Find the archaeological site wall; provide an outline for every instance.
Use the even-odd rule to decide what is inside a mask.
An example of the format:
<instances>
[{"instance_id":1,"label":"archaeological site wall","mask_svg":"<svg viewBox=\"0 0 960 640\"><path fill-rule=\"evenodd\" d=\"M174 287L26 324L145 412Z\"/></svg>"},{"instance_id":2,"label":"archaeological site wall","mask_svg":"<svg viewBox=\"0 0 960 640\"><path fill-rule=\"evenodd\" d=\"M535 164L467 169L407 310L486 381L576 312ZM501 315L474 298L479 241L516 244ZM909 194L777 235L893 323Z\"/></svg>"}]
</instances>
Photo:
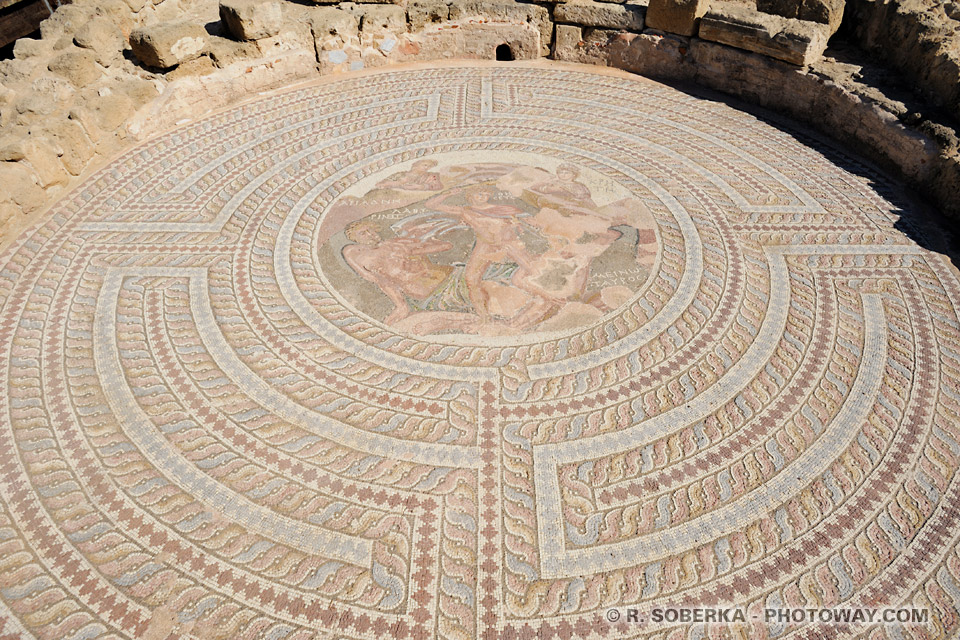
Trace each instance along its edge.
<instances>
[{"instance_id":1,"label":"archaeological site wall","mask_svg":"<svg viewBox=\"0 0 960 640\"><path fill-rule=\"evenodd\" d=\"M0 63L0 241L4 246L49 205L111 156L171 127L267 91L337 74L384 66L453 59L554 60L607 66L662 80L714 89L810 124L904 179L947 215L960 216L960 158L956 124L960 116L960 5L929 0L803 0L758 0L757 5L699 0L517 2L510 0L413 0L397 3L216 0L76 0L42 23L40 38L18 40L12 59Z\"/></svg>"}]
</instances>

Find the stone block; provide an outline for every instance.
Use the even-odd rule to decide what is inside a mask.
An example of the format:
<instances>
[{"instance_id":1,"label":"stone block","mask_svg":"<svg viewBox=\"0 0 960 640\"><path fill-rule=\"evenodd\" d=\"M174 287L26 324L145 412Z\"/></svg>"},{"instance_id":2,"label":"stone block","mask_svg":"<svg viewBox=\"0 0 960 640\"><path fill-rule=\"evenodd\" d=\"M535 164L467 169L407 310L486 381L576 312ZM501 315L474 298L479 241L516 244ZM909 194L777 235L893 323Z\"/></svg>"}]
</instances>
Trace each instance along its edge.
<instances>
[{"instance_id":1,"label":"stone block","mask_svg":"<svg viewBox=\"0 0 960 640\"><path fill-rule=\"evenodd\" d=\"M549 10L543 6L499 0L457 0L450 5L450 20L461 21L477 18L487 22L495 22L518 24L529 24L538 30L541 44L541 56L549 53L552 40L553 28Z\"/></svg>"},{"instance_id":2,"label":"stone block","mask_svg":"<svg viewBox=\"0 0 960 640\"><path fill-rule=\"evenodd\" d=\"M29 80L43 66L38 64L39 58L30 58L24 59L12 58L14 59L0 60L0 82L8 87L14 87L19 84Z\"/></svg>"},{"instance_id":3,"label":"stone block","mask_svg":"<svg viewBox=\"0 0 960 640\"><path fill-rule=\"evenodd\" d=\"M552 51L553 58L559 60L568 60L573 53L578 49L582 42L582 28L574 25L567 25L557 24Z\"/></svg>"},{"instance_id":4,"label":"stone block","mask_svg":"<svg viewBox=\"0 0 960 640\"><path fill-rule=\"evenodd\" d=\"M42 39L52 41L65 34L71 36L86 24L95 13L95 6L74 4L68 4L58 7L54 13L40 24L41 35Z\"/></svg>"},{"instance_id":5,"label":"stone block","mask_svg":"<svg viewBox=\"0 0 960 640\"><path fill-rule=\"evenodd\" d=\"M783 17L827 24L831 35L837 31L843 18L845 4L845 0L757 0L757 10L761 12L776 15Z\"/></svg>"},{"instance_id":6,"label":"stone block","mask_svg":"<svg viewBox=\"0 0 960 640\"><path fill-rule=\"evenodd\" d=\"M407 9L408 21L412 32L421 31L427 24L446 22L450 16L450 8L448 4L442 0L414 0L408 4Z\"/></svg>"},{"instance_id":7,"label":"stone block","mask_svg":"<svg viewBox=\"0 0 960 640\"><path fill-rule=\"evenodd\" d=\"M59 160L71 175L77 176L81 174L86 165L95 153L93 144L88 138L82 126L74 120L64 119L51 123L44 123L40 128L31 128L31 136L44 137L48 138L55 143L60 153Z\"/></svg>"},{"instance_id":8,"label":"stone block","mask_svg":"<svg viewBox=\"0 0 960 640\"><path fill-rule=\"evenodd\" d=\"M58 55L47 65L50 71L66 79L73 85L79 88L92 84L102 76L103 72L97 63L96 55L87 50L75 48Z\"/></svg>"},{"instance_id":9,"label":"stone block","mask_svg":"<svg viewBox=\"0 0 960 640\"><path fill-rule=\"evenodd\" d=\"M689 79L692 65L687 59L691 44L690 38L676 35L666 35L649 31L643 34L624 33L613 38L608 46L608 62L610 66L646 76L674 81L684 81Z\"/></svg>"},{"instance_id":10,"label":"stone block","mask_svg":"<svg viewBox=\"0 0 960 640\"><path fill-rule=\"evenodd\" d=\"M16 102L14 106L17 122L26 123L34 121L52 114L58 109L58 105L52 102L45 97L35 92L29 91L23 94Z\"/></svg>"},{"instance_id":11,"label":"stone block","mask_svg":"<svg viewBox=\"0 0 960 640\"><path fill-rule=\"evenodd\" d=\"M405 60L431 60L457 58L482 59L495 59L497 47L507 45L516 60L537 59L541 56L542 45L539 31L531 24L464 22L456 28L444 28L421 32L411 44L404 48L410 52L405 54Z\"/></svg>"},{"instance_id":12,"label":"stone block","mask_svg":"<svg viewBox=\"0 0 960 640\"><path fill-rule=\"evenodd\" d=\"M359 17L350 12L332 7L317 7L309 10L308 19L314 38L319 50L332 43L343 44L351 38L357 38L359 30Z\"/></svg>"},{"instance_id":13,"label":"stone block","mask_svg":"<svg viewBox=\"0 0 960 640\"><path fill-rule=\"evenodd\" d=\"M131 15L131 10L127 3L123 0L96 0L95 16L104 17L121 30L125 42L134 25Z\"/></svg>"},{"instance_id":14,"label":"stone block","mask_svg":"<svg viewBox=\"0 0 960 640\"><path fill-rule=\"evenodd\" d=\"M569 23L583 26L632 31L639 32L643 30L646 6L634 3L615 4L607 2L598 2L590 0L576 0L572 2L566 2L556 5L554 12L554 19L560 23Z\"/></svg>"},{"instance_id":15,"label":"stone block","mask_svg":"<svg viewBox=\"0 0 960 640\"><path fill-rule=\"evenodd\" d=\"M208 33L198 24L191 22L167 22L140 28L133 31L130 37L130 44L136 58L149 67L164 69L172 68L181 63L198 57L204 52L208 44Z\"/></svg>"},{"instance_id":16,"label":"stone block","mask_svg":"<svg viewBox=\"0 0 960 640\"><path fill-rule=\"evenodd\" d=\"M208 41L208 45L205 53L213 59L218 66L223 67L243 59L250 59L259 57L259 49L256 42L241 41L237 41L223 37L211 36Z\"/></svg>"},{"instance_id":17,"label":"stone block","mask_svg":"<svg viewBox=\"0 0 960 640\"><path fill-rule=\"evenodd\" d=\"M744 5L732 4L715 5L702 19L699 34L701 39L718 43L761 54L797 65L804 66L820 59L826 47L829 34L827 25L785 18L761 13Z\"/></svg>"},{"instance_id":18,"label":"stone block","mask_svg":"<svg viewBox=\"0 0 960 640\"><path fill-rule=\"evenodd\" d=\"M0 184L4 185L4 196L20 208L23 213L30 213L44 206L46 195L44 189L40 186L38 176L25 163L9 161L0 163Z\"/></svg>"},{"instance_id":19,"label":"stone block","mask_svg":"<svg viewBox=\"0 0 960 640\"><path fill-rule=\"evenodd\" d=\"M9 233L11 227L17 224L23 212L15 203L9 202L0 202L0 236L7 238L12 238L12 234Z\"/></svg>"},{"instance_id":20,"label":"stone block","mask_svg":"<svg viewBox=\"0 0 960 640\"><path fill-rule=\"evenodd\" d=\"M377 5L397 5L404 6L408 0L306 0L318 4L335 4L340 8L351 11L358 5L368 5L372 4Z\"/></svg>"},{"instance_id":21,"label":"stone block","mask_svg":"<svg viewBox=\"0 0 960 640\"><path fill-rule=\"evenodd\" d=\"M103 132L112 132L116 130L130 118L136 108L130 98L120 92L111 92L105 95L99 96L87 102L86 107L92 114L93 123Z\"/></svg>"},{"instance_id":22,"label":"stone block","mask_svg":"<svg viewBox=\"0 0 960 640\"><path fill-rule=\"evenodd\" d=\"M610 43L618 37L625 34L619 30L558 24L554 40L553 58L561 61L608 66L609 62Z\"/></svg>"},{"instance_id":23,"label":"stone block","mask_svg":"<svg viewBox=\"0 0 960 640\"><path fill-rule=\"evenodd\" d=\"M204 55L184 62L167 72L165 79L171 82L184 78L192 78L209 75L215 73L218 68L213 59L208 55Z\"/></svg>"},{"instance_id":24,"label":"stone block","mask_svg":"<svg viewBox=\"0 0 960 640\"><path fill-rule=\"evenodd\" d=\"M70 110L68 116L70 121L79 124L88 138L92 143L97 144L101 139L103 134L100 129L98 124L94 119L93 113L88 109L84 107L75 107Z\"/></svg>"},{"instance_id":25,"label":"stone block","mask_svg":"<svg viewBox=\"0 0 960 640\"><path fill-rule=\"evenodd\" d=\"M98 63L107 67L120 60L126 44L123 33L119 27L115 25L111 19L106 17L97 17L90 21L79 30L74 37L74 42L77 46L92 52Z\"/></svg>"},{"instance_id":26,"label":"stone block","mask_svg":"<svg viewBox=\"0 0 960 640\"><path fill-rule=\"evenodd\" d=\"M47 139L28 135L22 131L0 139L0 162L22 162L27 164L34 170L39 186L45 188L56 185L64 185L69 179L69 175L58 157L63 154L59 146Z\"/></svg>"},{"instance_id":27,"label":"stone block","mask_svg":"<svg viewBox=\"0 0 960 640\"><path fill-rule=\"evenodd\" d=\"M276 0L221 0L219 7L220 16L232 36L240 40L248 41L257 40L273 36L279 33L283 20L280 2Z\"/></svg>"},{"instance_id":28,"label":"stone block","mask_svg":"<svg viewBox=\"0 0 960 640\"><path fill-rule=\"evenodd\" d=\"M13 49L14 56L19 59L24 59L48 54L52 48L53 43L49 40L25 38L20 38L15 43Z\"/></svg>"},{"instance_id":29,"label":"stone block","mask_svg":"<svg viewBox=\"0 0 960 640\"><path fill-rule=\"evenodd\" d=\"M645 18L646 26L645 27L683 36L696 36L700 18L706 13L709 6L709 0L650 0Z\"/></svg>"},{"instance_id":30,"label":"stone block","mask_svg":"<svg viewBox=\"0 0 960 640\"><path fill-rule=\"evenodd\" d=\"M396 5L371 5L356 8L354 13L360 17L360 30L366 32L382 32L401 33L407 31L406 12L404 8Z\"/></svg>"},{"instance_id":31,"label":"stone block","mask_svg":"<svg viewBox=\"0 0 960 640\"><path fill-rule=\"evenodd\" d=\"M153 81L132 76L119 78L111 84L112 90L124 95L129 98L134 107L138 107L156 98L159 94L159 90L157 84Z\"/></svg>"},{"instance_id":32,"label":"stone block","mask_svg":"<svg viewBox=\"0 0 960 640\"><path fill-rule=\"evenodd\" d=\"M23 99L17 106L24 109L20 112L24 114L32 112L38 115L48 116L60 110L68 108L76 97L77 89L69 80L58 75L48 74L36 78L22 93Z\"/></svg>"},{"instance_id":33,"label":"stone block","mask_svg":"<svg viewBox=\"0 0 960 640\"><path fill-rule=\"evenodd\" d=\"M0 84L0 108L13 104L16 98L16 92Z\"/></svg>"}]
</instances>

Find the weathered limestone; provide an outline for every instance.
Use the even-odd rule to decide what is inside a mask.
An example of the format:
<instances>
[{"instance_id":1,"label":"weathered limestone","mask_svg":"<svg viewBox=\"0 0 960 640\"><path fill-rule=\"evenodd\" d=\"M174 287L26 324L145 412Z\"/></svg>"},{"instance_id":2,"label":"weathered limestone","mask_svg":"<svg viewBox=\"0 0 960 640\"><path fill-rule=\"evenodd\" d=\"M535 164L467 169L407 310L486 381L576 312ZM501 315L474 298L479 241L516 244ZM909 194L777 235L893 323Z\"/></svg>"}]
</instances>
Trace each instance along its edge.
<instances>
[{"instance_id":1,"label":"weathered limestone","mask_svg":"<svg viewBox=\"0 0 960 640\"><path fill-rule=\"evenodd\" d=\"M413 0L408 4L407 9L408 21L410 26L410 30L414 32L422 30L426 25L431 24L444 22L448 20L450 16L450 6L443 0Z\"/></svg>"},{"instance_id":2,"label":"weathered limestone","mask_svg":"<svg viewBox=\"0 0 960 640\"><path fill-rule=\"evenodd\" d=\"M406 3L406 0L346 0L349 2L363 4L391 4L402 5ZM316 4L337 4L342 6L345 3L341 0L308 0Z\"/></svg>"},{"instance_id":3,"label":"weathered limestone","mask_svg":"<svg viewBox=\"0 0 960 640\"><path fill-rule=\"evenodd\" d=\"M555 60L609 66L610 42L615 39L636 34L626 34L618 30L566 25L557 25L552 55Z\"/></svg>"},{"instance_id":4,"label":"weathered limestone","mask_svg":"<svg viewBox=\"0 0 960 640\"><path fill-rule=\"evenodd\" d=\"M38 118L45 118L61 110L68 108L76 98L77 91L74 85L66 79L58 75L48 73L38 77L22 91L20 99L16 102L15 109L18 115L17 120L22 123Z\"/></svg>"},{"instance_id":5,"label":"weathered limestone","mask_svg":"<svg viewBox=\"0 0 960 640\"><path fill-rule=\"evenodd\" d=\"M97 62L102 65L108 67L120 59L126 44L123 32L109 17L98 17L91 20L78 31L74 37L74 42L77 46L92 52Z\"/></svg>"},{"instance_id":6,"label":"weathered limestone","mask_svg":"<svg viewBox=\"0 0 960 640\"><path fill-rule=\"evenodd\" d=\"M47 139L31 136L24 131L19 132L0 140L0 161L7 162L25 162L35 171L38 185L44 188L66 185L69 175L59 159L63 152L58 145Z\"/></svg>"},{"instance_id":7,"label":"weathered limestone","mask_svg":"<svg viewBox=\"0 0 960 640\"><path fill-rule=\"evenodd\" d=\"M456 28L444 27L419 34L406 49L408 53L401 59L408 60L433 60L454 58L495 59L497 46L507 45L515 60L537 59L541 56L542 44L540 31L531 24L495 23L467 22L459 23Z\"/></svg>"},{"instance_id":8,"label":"weathered limestone","mask_svg":"<svg viewBox=\"0 0 960 640\"><path fill-rule=\"evenodd\" d=\"M74 176L80 175L87 164L95 154L95 149L81 125L74 120L66 119L43 125L35 130L31 129L31 135L46 136L55 143L58 148L60 161L70 174Z\"/></svg>"},{"instance_id":9,"label":"weathered limestone","mask_svg":"<svg viewBox=\"0 0 960 640\"><path fill-rule=\"evenodd\" d=\"M572 25L557 25L551 55L553 59L573 62L583 44L581 27Z\"/></svg>"},{"instance_id":10,"label":"weathered limestone","mask_svg":"<svg viewBox=\"0 0 960 640\"><path fill-rule=\"evenodd\" d=\"M14 103L16 96L15 92L0 84L0 113L3 113L3 108ZM2 126L4 120L0 119L0 126Z\"/></svg>"},{"instance_id":11,"label":"weathered limestone","mask_svg":"<svg viewBox=\"0 0 960 640\"><path fill-rule=\"evenodd\" d=\"M709 7L709 0L650 0L646 15L646 27L684 36L691 36L696 35L700 18L705 14Z\"/></svg>"},{"instance_id":12,"label":"weathered limestone","mask_svg":"<svg viewBox=\"0 0 960 640\"><path fill-rule=\"evenodd\" d=\"M20 208L10 200L5 201L0 201L0 228L12 233L15 228L19 226L19 223L23 217Z\"/></svg>"},{"instance_id":13,"label":"weathered limestone","mask_svg":"<svg viewBox=\"0 0 960 640\"><path fill-rule=\"evenodd\" d=\"M158 98L142 108L132 117L126 119L125 124L131 135L138 137L173 126L185 119L194 119L211 110L219 108L258 92L288 85L317 75L315 52L298 51L284 51L252 61L239 61L207 76L182 78L169 84Z\"/></svg>"},{"instance_id":14,"label":"weathered limestone","mask_svg":"<svg viewBox=\"0 0 960 640\"><path fill-rule=\"evenodd\" d=\"M804 66L820 59L826 47L829 34L827 25L763 14L743 5L733 4L717 4L702 18L699 35L701 39L728 45L762 54L797 65Z\"/></svg>"},{"instance_id":15,"label":"weathered limestone","mask_svg":"<svg viewBox=\"0 0 960 640\"><path fill-rule=\"evenodd\" d=\"M947 108L955 118L960 118L960 33L941 11L957 14L960 6L955 3L942 9L935 3L922 0L900 0L896 2L882 2L878 0L847 0L847 22L852 28L852 34L860 46L900 70L916 89L934 104Z\"/></svg>"},{"instance_id":16,"label":"weathered limestone","mask_svg":"<svg viewBox=\"0 0 960 640\"><path fill-rule=\"evenodd\" d=\"M538 5L517 3L509 0L467 0L454 2L450 7L450 21L466 21L472 19L481 20L485 22L497 22L517 24L529 24L538 30L540 37L541 55L548 55L552 39L553 25L550 19L550 12L544 7Z\"/></svg>"},{"instance_id":17,"label":"weathered limestone","mask_svg":"<svg viewBox=\"0 0 960 640\"><path fill-rule=\"evenodd\" d=\"M200 56L207 47L208 35L200 25L190 22L177 22L175 23L162 23L137 29L131 33L130 42L134 55L146 66L165 69L171 68L183 62Z\"/></svg>"},{"instance_id":18,"label":"weathered limestone","mask_svg":"<svg viewBox=\"0 0 960 640\"><path fill-rule=\"evenodd\" d=\"M674 35L667 35L651 32L643 34L624 34L612 39L609 49L609 65L650 77L683 80L689 79L691 72L691 65L687 57L691 43L690 38Z\"/></svg>"},{"instance_id":19,"label":"weathered limestone","mask_svg":"<svg viewBox=\"0 0 960 640\"><path fill-rule=\"evenodd\" d=\"M39 56L46 55L53 49L53 43L49 40L25 38L21 38L16 41L13 48L14 56L19 59L24 59Z\"/></svg>"},{"instance_id":20,"label":"weathered limestone","mask_svg":"<svg viewBox=\"0 0 960 640\"><path fill-rule=\"evenodd\" d=\"M280 2L276 0L221 0L219 7L220 16L230 32L236 39L249 41L257 40L273 36L279 33L283 19Z\"/></svg>"},{"instance_id":21,"label":"weathered limestone","mask_svg":"<svg viewBox=\"0 0 960 640\"><path fill-rule=\"evenodd\" d=\"M59 35L67 35L71 36L86 24L95 12L93 7L75 4L67 4L57 9L51 17L43 21L40 26L42 39L53 42Z\"/></svg>"},{"instance_id":22,"label":"weathered limestone","mask_svg":"<svg viewBox=\"0 0 960 640\"><path fill-rule=\"evenodd\" d=\"M598 2L591 0L575 0L571 2L565 2L557 5L554 10L554 18L559 23L570 23L584 26L640 32L644 27L644 19L646 12L646 6L632 2L617 4L606 2Z\"/></svg>"},{"instance_id":23,"label":"weathered limestone","mask_svg":"<svg viewBox=\"0 0 960 640\"><path fill-rule=\"evenodd\" d=\"M87 104L91 104L91 114L92 120L99 129L106 132L114 131L124 124L133 113L135 108L132 100L121 92L104 92L95 100L89 100Z\"/></svg>"},{"instance_id":24,"label":"weathered limestone","mask_svg":"<svg viewBox=\"0 0 960 640\"><path fill-rule=\"evenodd\" d=\"M402 32L406 30L406 12L403 7L395 5L365 5L353 8L353 14L360 17L360 29L367 32L376 31Z\"/></svg>"},{"instance_id":25,"label":"weathered limestone","mask_svg":"<svg viewBox=\"0 0 960 640\"><path fill-rule=\"evenodd\" d=\"M79 88L89 85L101 77L102 71L98 65L94 54L84 49L72 48L54 58L47 66L50 71L66 79L72 84Z\"/></svg>"},{"instance_id":26,"label":"weathered limestone","mask_svg":"<svg viewBox=\"0 0 960 640\"><path fill-rule=\"evenodd\" d=\"M359 17L349 12L333 7L318 7L308 10L307 21L310 27L317 57L321 65L332 62L330 55L339 56L346 60L346 54L341 52L348 43L357 41L359 33Z\"/></svg>"},{"instance_id":27,"label":"weathered limestone","mask_svg":"<svg viewBox=\"0 0 960 640\"><path fill-rule=\"evenodd\" d=\"M9 162L0 162L0 184L4 185L1 196L16 205L23 213L31 213L43 207L46 202L46 193L40 185L36 173L24 162Z\"/></svg>"},{"instance_id":28,"label":"weathered limestone","mask_svg":"<svg viewBox=\"0 0 960 640\"><path fill-rule=\"evenodd\" d=\"M845 0L757 0L757 7L758 11L783 17L827 24L831 35L836 32L840 25L843 16L845 4Z\"/></svg>"}]
</instances>

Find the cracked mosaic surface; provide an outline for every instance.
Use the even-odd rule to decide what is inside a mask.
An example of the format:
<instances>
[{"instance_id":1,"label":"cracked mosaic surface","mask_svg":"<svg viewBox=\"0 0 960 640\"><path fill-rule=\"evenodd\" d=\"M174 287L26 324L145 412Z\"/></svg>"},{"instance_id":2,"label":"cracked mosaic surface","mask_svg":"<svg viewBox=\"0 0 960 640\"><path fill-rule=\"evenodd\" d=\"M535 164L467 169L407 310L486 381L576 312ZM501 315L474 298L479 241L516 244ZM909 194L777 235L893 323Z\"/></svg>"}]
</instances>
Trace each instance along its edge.
<instances>
[{"instance_id":1,"label":"cracked mosaic surface","mask_svg":"<svg viewBox=\"0 0 960 640\"><path fill-rule=\"evenodd\" d=\"M427 67L367 74L269 96L175 130L123 155L68 196L0 259L0 633L16 638L485 638L956 638L960 592L957 460L960 455L960 282L947 257L924 248L921 234L909 234L883 178L857 161L727 105L640 79L558 66ZM634 607L644 616L664 605L766 607L915 607L930 612L925 626L877 625L832 629L814 625L610 624L608 609Z\"/></svg>"}]
</instances>

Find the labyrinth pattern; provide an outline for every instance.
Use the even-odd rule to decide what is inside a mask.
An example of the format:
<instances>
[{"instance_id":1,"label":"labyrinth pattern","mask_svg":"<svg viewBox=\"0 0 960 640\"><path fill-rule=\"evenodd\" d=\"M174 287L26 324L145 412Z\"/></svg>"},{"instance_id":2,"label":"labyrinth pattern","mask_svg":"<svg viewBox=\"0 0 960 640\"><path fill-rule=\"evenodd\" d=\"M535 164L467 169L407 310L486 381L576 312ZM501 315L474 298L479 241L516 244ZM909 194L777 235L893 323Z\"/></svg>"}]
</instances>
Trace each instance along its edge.
<instances>
[{"instance_id":1,"label":"labyrinth pattern","mask_svg":"<svg viewBox=\"0 0 960 640\"><path fill-rule=\"evenodd\" d=\"M502 639L633 638L672 640L799 638L950 639L960 630L960 316L960 282L949 258L931 249L940 233L914 231L915 212L876 171L804 134L714 101L645 80L566 66L449 66L367 73L271 95L182 127L129 151L68 195L0 259L0 637L48 639ZM826 608L913 608L929 613L923 624L758 621L764 608ZM748 613L746 623L652 622L663 607L735 607Z\"/></svg>"}]
</instances>

